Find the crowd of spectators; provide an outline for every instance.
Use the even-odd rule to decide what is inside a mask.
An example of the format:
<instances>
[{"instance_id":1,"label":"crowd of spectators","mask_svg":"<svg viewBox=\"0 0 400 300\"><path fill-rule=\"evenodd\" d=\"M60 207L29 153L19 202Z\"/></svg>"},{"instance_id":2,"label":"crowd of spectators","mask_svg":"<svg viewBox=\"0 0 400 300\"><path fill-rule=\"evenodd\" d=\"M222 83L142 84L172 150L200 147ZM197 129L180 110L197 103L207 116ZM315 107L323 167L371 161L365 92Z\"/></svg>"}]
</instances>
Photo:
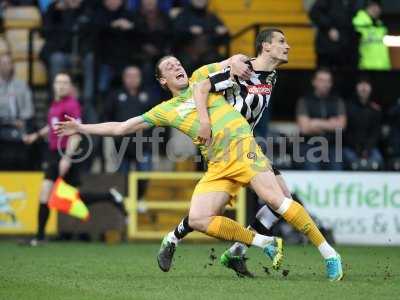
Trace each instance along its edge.
<instances>
[{"instance_id":1,"label":"crowd of spectators","mask_svg":"<svg viewBox=\"0 0 400 300\"><path fill-rule=\"evenodd\" d=\"M229 30L217 16L208 10L208 0L159 1L152 0L9 0L0 2L2 8L11 5L39 5L43 20L42 35L46 41L39 56L47 67L50 83L60 71L68 71L80 79L80 99L86 108L92 106L103 111L101 119L105 121L121 121L144 112L154 105L163 93L154 80L154 65L159 58L168 53L176 54L189 74L199 66L223 59L219 47L228 43L230 38ZM379 1L367 0L362 7L355 5L360 1L316 0L310 8L309 16L317 31L316 37L317 69L311 81L312 91L299 99L296 110L296 119L300 134L306 140L299 148L306 161L296 167L308 170L339 170L346 169L359 170L400 169L400 101L387 112L383 112L373 92L373 83L366 77L360 78L355 87L353 99L342 99L333 92L333 76L331 70L346 69L375 70L390 70L390 62L387 48L381 40L387 31L380 18L381 6ZM21 137L34 129L34 112L29 87L21 81L14 79L12 61L10 55L3 55L0 59L0 144L30 152L30 147L23 144ZM151 170L151 160L146 158L147 163L137 163L134 146L129 148L118 171L127 173L133 161L139 170ZM325 137L329 146L326 159L318 162L308 159L307 154L316 150L321 145L308 143L314 136ZM0 157L1 169L23 167L29 164L18 158L7 157ZM343 151L336 152L336 134L337 130L344 130ZM382 125L388 125L387 138L398 142L384 143L382 136ZM344 163L337 162L337 155L343 156ZM144 149L144 156L152 155L148 149ZM30 157L24 151L19 157ZM17 153L18 151L3 151L0 153ZM121 147L121 139L116 146Z\"/></svg>"},{"instance_id":2,"label":"crowd of spectators","mask_svg":"<svg viewBox=\"0 0 400 300\"><path fill-rule=\"evenodd\" d=\"M316 0L310 8L309 17L317 31L315 42L315 46L317 57L317 65L328 67L332 69L343 69L352 70L356 69L365 70L389 70L391 67L388 49L383 42L383 38L388 31L381 19L382 9L381 1L377 0L354 1L342 0Z\"/></svg>"},{"instance_id":3,"label":"crowd of spectators","mask_svg":"<svg viewBox=\"0 0 400 300\"><path fill-rule=\"evenodd\" d=\"M333 74L329 69L322 67L315 72L311 81L312 90L297 101L296 119L300 134L304 141L299 145L300 155L304 161L295 162L297 167L307 170L368 170L399 169L399 148L400 138L399 134L400 100L386 111L382 110L379 97L374 93L373 84L367 75L361 75L357 80L351 97L343 100L333 89ZM383 156L387 158L385 163Z\"/></svg>"}]
</instances>

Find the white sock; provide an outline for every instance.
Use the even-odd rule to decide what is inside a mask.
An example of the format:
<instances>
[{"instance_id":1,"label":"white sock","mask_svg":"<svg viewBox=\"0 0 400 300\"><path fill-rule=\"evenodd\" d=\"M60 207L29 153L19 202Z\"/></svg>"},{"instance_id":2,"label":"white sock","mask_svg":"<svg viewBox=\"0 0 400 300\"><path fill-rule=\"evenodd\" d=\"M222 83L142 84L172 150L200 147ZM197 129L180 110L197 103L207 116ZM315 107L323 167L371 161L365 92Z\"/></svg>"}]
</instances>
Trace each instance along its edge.
<instances>
[{"instance_id":1,"label":"white sock","mask_svg":"<svg viewBox=\"0 0 400 300\"><path fill-rule=\"evenodd\" d=\"M247 250L248 250L248 246L238 242L236 242L229 248L229 252L234 256L244 256Z\"/></svg>"},{"instance_id":2,"label":"white sock","mask_svg":"<svg viewBox=\"0 0 400 300\"><path fill-rule=\"evenodd\" d=\"M335 257L337 254L333 247L331 247L327 241L324 241L319 247L318 245L318 249L323 257L326 259L328 258Z\"/></svg>"},{"instance_id":3,"label":"white sock","mask_svg":"<svg viewBox=\"0 0 400 300\"><path fill-rule=\"evenodd\" d=\"M289 208L293 200L289 198L285 197L281 205L276 211L278 214L283 215Z\"/></svg>"},{"instance_id":4,"label":"white sock","mask_svg":"<svg viewBox=\"0 0 400 300\"><path fill-rule=\"evenodd\" d=\"M253 245L262 248L262 249L265 248L266 245L274 241L274 237L268 236L263 235L256 233L253 239L252 244Z\"/></svg>"},{"instance_id":5,"label":"white sock","mask_svg":"<svg viewBox=\"0 0 400 300\"><path fill-rule=\"evenodd\" d=\"M169 243L174 243L176 245L178 244L179 240L175 235L173 231L171 232L169 232L167 236L167 241L171 242Z\"/></svg>"},{"instance_id":6,"label":"white sock","mask_svg":"<svg viewBox=\"0 0 400 300\"><path fill-rule=\"evenodd\" d=\"M265 205L257 212L256 217L267 229L271 229L273 225L277 223L279 221L279 217L275 216L268 206Z\"/></svg>"}]
</instances>

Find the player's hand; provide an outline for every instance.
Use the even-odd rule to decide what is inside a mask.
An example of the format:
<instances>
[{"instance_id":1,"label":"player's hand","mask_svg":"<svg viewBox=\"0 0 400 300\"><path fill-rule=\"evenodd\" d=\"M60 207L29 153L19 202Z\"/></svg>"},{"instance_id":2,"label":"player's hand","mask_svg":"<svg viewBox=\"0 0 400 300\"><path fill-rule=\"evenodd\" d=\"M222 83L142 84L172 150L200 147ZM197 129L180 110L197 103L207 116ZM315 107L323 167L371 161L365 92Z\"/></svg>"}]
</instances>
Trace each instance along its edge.
<instances>
[{"instance_id":1,"label":"player's hand","mask_svg":"<svg viewBox=\"0 0 400 300\"><path fill-rule=\"evenodd\" d=\"M198 134L198 137L197 137L200 143L205 145L208 146L210 145L211 141L211 136L212 132L211 130L211 126L209 122L200 122L200 126Z\"/></svg>"},{"instance_id":2,"label":"player's hand","mask_svg":"<svg viewBox=\"0 0 400 300\"><path fill-rule=\"evenodd\" d=\"M60 177L64 177L68 172L71 166L71 162L69 158L67 156L63 156L59 162L59 175Z\"/></svg>"},{"instance_id":3,"label":"player's hand","mask_svg":"<svg viewBox=\"0 0 400 300\"><path fill-rule=\"evenodd\" d=\"M251 75L251 70L250 66L246 63L249 59L246 55L238 54L231 57L231 61L230 66L231 64L231 70L232 74L237 76L245 80L249 80Z\"/></svg>"},{"instance_id":4,"label":"player's hand","mask_svg":"<svg viewBox=\"0 0 400 300\"><path fill-rule=\"evenodd\" d=\"M339 41L340 37L339 31L336 29L335 28L331 28L328 33L329 38L333 41L335 42Z\"/></svg>"},{"instance_id":5,"label":"player's hand","mask_svg":"<svg viewBox=\"0 0 400 300\"><path fill-rule=\"evenodd\" d=\"M54 125L54 130L56 134L60 136L63 135L69 136L80 132L79 131L80 123L74 118L67 115L65 115L66 120L68 121L59 122Z\"/></svg>"}]
</instances>

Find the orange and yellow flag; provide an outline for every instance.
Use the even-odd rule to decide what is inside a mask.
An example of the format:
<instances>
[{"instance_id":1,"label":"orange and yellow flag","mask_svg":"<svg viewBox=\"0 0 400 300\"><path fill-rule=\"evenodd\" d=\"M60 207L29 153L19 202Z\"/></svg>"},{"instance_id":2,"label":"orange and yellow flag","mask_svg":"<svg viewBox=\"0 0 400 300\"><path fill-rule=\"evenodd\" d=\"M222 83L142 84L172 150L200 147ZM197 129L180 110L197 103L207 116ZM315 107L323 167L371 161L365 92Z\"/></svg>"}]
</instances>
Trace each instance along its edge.
<instances>
[{"instance_id":1,"label":"orange and yellow flag","mask_svg":"<svg viewBox=\"0 0 400 300\"><path fill-rule=\"evenodd\" d=\"M67 184L60 176L56 181L53 187L48 203L48 207L51 209L55 209L60 212L67 214L85 221L89 219L89 210L81 199L79 193L78 189L72 186Z\"/></svg>"}]
</instances>

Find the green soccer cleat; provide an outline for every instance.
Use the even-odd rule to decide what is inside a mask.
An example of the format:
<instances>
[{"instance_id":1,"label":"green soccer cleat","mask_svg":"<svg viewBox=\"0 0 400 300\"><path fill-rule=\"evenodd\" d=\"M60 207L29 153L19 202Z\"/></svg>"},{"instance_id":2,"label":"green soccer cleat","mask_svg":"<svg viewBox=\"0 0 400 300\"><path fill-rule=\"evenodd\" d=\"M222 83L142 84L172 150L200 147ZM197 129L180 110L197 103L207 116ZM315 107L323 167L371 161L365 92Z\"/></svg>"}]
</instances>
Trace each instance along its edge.
<instances>
[{"instance_id":1,"label":"green soccer cleat","mask_svg":"<svg viewBox=\"0 0 400 300\"><path fill-rule=\"evenodd\" d=\"M281 238L275 237L273 242L267 245L263 250L266 255L272 260L272 267L274 270L278 270L281 266L282 265L284 256L283 251L283 241Z\"/></svg>"},{"instance_id":2,"label":"green soccer cleat","mask_svg":"<svg viewBox=\"0 0 400 300\"><path fill-rule=\"evenodd\" d=\"M256 277L247 269L246 261L246 257L242 256L234 256L228 251L230 250L226 250L222 255L220 258L220 263L226 267L231 269L234 270L238 277L247 277L252 278Z\"/></svg>"},{"instance_id":3,"label":"green soccer cleat","mask_svg":"<svg viewBox=\"0 0 400 300\"><path fill-rule=\"evenodd\" d=\"M334 257L333 257L326 259L325 260L327 275L329 281L339 281L343 278L343 274L341 258L339 254L338 254Z\"/></svg>"},{"instance_id":4,"label":"green soccer cleat","mask_svg":"<svg viewBox=\"0 0 400 300\"><path fill-rule=\"evenodd\" d=\"M165 236L161 244L157 259L159 267L163 272L168 272L170 269L172 262L173 256L175 252L176 248L176 246L174 243L170 242L167 240L167 236Z\"/></svg>"}]
</instances>

